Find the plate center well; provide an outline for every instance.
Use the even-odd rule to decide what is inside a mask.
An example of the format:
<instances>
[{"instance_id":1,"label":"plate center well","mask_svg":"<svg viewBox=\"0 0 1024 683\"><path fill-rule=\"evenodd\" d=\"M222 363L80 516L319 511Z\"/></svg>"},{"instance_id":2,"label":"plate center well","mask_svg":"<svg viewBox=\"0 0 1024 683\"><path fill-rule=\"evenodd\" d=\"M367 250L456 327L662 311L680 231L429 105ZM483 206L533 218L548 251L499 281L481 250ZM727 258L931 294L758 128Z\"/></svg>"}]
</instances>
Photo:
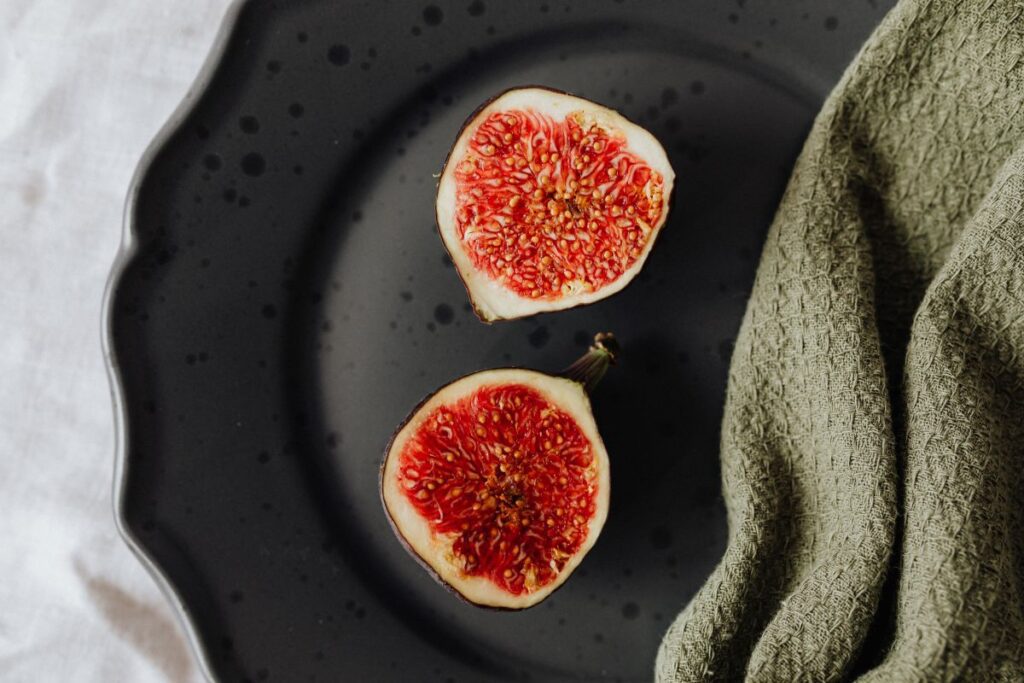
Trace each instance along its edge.
<instances>
[{"instance_id":1,"label":"plate center well","mask_svg":"<svg viewBox=\"0 0 1024 683\"><path fill-rule=\"evenodd\" d=\"M459 644L489 659L513 659L543 679L597 677L647 680L662 633L719 560L727 540L718 466L718 434L729 355L750 288L760 247L791 166L817 106L780 81L648 33L582 32L557 40L511 42L479 55L461 70L440 74L423 97L365 134L366 167L352 170L306 269L323 297L306 323L301 343L311 362L301 390L315 401L311 432L333 435L312 449L345 552L357 555L367 583L404 613L410 627L448 648ZM610 371L594 398L596 416L611 457L612 501L608 523L597 545L567 584L545 603L521 613L496 613L465 605L436 584L407 554L389 528L378 494L379 465L391 432L426 394L459 376L489 367L515 365L557 371L580 354L595 331L614 331L625 348L621 363ZM478 104L507 87L535 83L563 89L613 107L653 132L663 142L678 176L672 214L640 278L620 294L587 308L484 326L468 308L466 295L435 231L433 209L436 176L462 123Z\"/></svg>"}]
</instances>

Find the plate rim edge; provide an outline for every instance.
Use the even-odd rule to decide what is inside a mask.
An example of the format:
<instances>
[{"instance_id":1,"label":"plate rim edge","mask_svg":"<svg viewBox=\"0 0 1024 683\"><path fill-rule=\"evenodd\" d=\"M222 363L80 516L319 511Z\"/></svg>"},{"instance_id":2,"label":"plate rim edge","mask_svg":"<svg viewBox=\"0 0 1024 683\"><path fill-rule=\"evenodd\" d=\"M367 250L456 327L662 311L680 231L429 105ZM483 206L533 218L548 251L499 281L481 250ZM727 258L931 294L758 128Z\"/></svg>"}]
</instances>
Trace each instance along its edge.
<instances>
[{"instance_id":1,"label":"plate rim edge","mask_svg":"<svg viewBox=\"0 0 1024 683\"><path fill-rule=\"evenodd\" d=\"M114 430L114 464L112 486L112 511L117 533L154 581L169 604L183 630L201 674L209 682L217 681L207 644L202 639L195 616L170 577L151 555L129 527L125 513L125 499L127 488L128 457L131 451L130 430L126 408L126 398L118 361L113 344L114 330L114 298L120 291L125 271L136 259L139 249L136 227L136 209L141 187L156 159L191 116L207 92L235 34L242 12L253 0L230 0L204 61L184 96L146 147L136 166L129 184L123 210L121 239L105 284L100 312L100 343L112 402Z\"/></svg>"}]
</instances>

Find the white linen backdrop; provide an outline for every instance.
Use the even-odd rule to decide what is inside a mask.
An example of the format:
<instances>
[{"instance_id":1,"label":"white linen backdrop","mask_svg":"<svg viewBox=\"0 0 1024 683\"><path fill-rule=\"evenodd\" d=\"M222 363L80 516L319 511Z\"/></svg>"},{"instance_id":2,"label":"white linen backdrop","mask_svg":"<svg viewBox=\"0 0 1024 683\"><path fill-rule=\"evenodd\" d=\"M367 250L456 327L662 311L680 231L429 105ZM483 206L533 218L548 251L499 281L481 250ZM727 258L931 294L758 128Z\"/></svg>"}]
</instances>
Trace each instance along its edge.
<instances>
[{"instance_id":1,"label":"white linen backdrop","mask_svg":"<svg viewBox=\"0 0 1024 683\"><path fill-rule=\"evenodd\" d=\"M133 170L144 149L185 94L209 50L229 0L146 2L127 0L0 0L0 367L0 679L6 682L95 681L103 683L202 680L177 620L150 577L119 538L112 517L113 428L111 403L100 347L100 315L102 290L120 241L122 206Z\"/></svg>"}]
</instances>

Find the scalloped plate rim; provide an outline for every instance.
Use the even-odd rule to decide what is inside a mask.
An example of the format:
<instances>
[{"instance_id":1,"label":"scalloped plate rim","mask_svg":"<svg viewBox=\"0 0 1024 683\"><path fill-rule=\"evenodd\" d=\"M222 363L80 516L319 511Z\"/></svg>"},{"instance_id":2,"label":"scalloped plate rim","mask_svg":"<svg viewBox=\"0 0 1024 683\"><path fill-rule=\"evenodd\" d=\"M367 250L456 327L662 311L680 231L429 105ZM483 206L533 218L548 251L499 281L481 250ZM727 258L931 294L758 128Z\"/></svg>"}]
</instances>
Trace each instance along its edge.
<instances>
[{"instance_id":1,"label":"scalloped plate rim","mask_svg":"<svg viewBox=\"0 0 1024 683\"><path fill-rule=\"evenodd\" d=\"M235 33L242 11L253 0L230 0L208 53L187 92L143 152L131 179L123 211L121 240L105 285L101 309L101 347L112 399L114 423L114 462L112 504L114 520L119 535L156 583L171 606L184 631L204 679L215 681L208 649L201 636L194 616L174 583L130 529L125 515L124 502L127 489L128 458L131 452L129 426L125 404L125 393L113 344L113 300L119 291L125 271L134 261L138 253L138 241L135 226L135 216L140 187L146 179L154 162L172 137L179 132L207 91L222 63L228 46Z\"/></svg>"}]
</instances>

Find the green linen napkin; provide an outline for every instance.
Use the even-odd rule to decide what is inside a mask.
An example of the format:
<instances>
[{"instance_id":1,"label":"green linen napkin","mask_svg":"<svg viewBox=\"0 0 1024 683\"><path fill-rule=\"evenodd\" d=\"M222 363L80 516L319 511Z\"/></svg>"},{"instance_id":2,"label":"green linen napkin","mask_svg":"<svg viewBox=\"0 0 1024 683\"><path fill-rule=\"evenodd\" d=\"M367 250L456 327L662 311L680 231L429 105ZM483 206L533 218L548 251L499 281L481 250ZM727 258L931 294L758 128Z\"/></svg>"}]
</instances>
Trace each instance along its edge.
<instances>
[{"instance_id":1,"label":"green linen napkin","mask_svg":"<svg viewBox=\"0 0 1024 683\"><path fill-rule=\"evenodd\" d=\"M1024 681L1024 108L1024 2L1007 0L904 0L889 14L862 50L824 106L800 156L765 244L756 280L732 359L721 441L722 478L729 525L729 545L718 567L667 631L655 665L658 681L728 680L771 681Z\"/></svg>"}]
</instances>

